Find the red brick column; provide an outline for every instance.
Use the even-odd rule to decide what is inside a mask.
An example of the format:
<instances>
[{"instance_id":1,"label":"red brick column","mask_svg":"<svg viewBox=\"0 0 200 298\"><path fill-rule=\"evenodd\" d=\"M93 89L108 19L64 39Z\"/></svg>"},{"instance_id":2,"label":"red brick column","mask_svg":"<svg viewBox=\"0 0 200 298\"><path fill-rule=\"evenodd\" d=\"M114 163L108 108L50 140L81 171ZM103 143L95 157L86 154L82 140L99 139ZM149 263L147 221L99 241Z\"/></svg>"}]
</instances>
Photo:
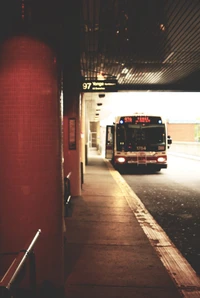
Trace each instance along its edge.
<instances>
[{"instance_id":1,"label":"red brick column","mask_svg":"<svg viewBox=\"0 0 200 298\"><path fill-rule=\"evenodd\" d=\"M65 53L63 59L63 103L64 107L63 120L63 132L64 166L64 172L66 176L70 172L73 172L70 178L71 184L71 192L72 196L76 196L81 195L81 151L80 147L81 141L80 142L81 108L80 88L81 84L80 61L80 9L81 5L80 0L75 1L69 1L65 16L65 39L63 43L63 52ZM71 28L73 28L73 35L71 32Z\"/></svg>"},{"instance_id":2,"label":"red brick column","mask_svg":"<svg viewBox=\"0 0 200 298\"><path fill-rule=\"evenodd\" d=\"M65 96L65 107L63 121L63 136L64 158L64 171L65 177L71 171L70 182L71 188L71 192L72 196L77 196L81 195L81 169L80 146L80 113L79 109L80 105L79 100L79 94L75 93L75 96L71 95Z\"/></svg>"},{"instance_id":3,"label":"red brick column","mask_svg":"<svg viewBox=\"0 0 200 298\"><path fill-rule=\"evenodd\" d=\"M61 160L61 141L60 134L61 130L60 103L58 85L58 71L55 55L48 46L29 37L22 36L10 39L3 43L0 59L0 177L0 251L19 251L31 236L39 229L43 230L35 247L38 285L47 280L51 282L56 286L61 287L64 281L63 258L63 195L62 186L63 182ZM6 271L7 261L1 271Z\"/></svg>"}]
</instances>

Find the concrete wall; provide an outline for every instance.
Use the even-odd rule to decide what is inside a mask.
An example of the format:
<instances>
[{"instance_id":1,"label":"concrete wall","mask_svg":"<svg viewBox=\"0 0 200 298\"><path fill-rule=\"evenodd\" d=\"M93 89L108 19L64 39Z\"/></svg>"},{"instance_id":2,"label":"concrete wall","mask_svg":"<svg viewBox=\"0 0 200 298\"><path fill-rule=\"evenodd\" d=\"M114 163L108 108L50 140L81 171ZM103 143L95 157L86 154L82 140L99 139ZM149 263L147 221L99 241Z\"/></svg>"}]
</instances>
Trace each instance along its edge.
<instances>
[{"instance_id":1,"label":"concrete wall","mask_svg":"<svg viewBox=\"0 0 200 298\"><path fill-rule=\"evenodd\" d=\"M187 154L189 155L200 156L200 143L198 142L174 142L173 140L173 144L170 146L169 153L178 153Z\"/></svg>"}]
</instances>

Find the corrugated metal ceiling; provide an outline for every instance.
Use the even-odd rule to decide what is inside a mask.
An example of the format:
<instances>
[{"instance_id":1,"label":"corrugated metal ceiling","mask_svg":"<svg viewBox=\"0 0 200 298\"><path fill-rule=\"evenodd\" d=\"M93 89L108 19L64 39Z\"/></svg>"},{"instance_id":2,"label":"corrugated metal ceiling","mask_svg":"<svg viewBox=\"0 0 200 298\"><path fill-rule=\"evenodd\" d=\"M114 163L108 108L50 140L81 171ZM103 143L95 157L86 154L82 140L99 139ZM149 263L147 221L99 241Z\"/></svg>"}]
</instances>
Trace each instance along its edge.
<instances>
[{"instance_id":1,"label":"corrugated metal ceiling","mask_svg":"<svg viewBox=\"0 0 200 298\"><path fill-rule=\"evenodd\" d=\"M190 78L192 74L197 74L200 70L200 0L87 0L81 0L81 75L86 80L91 80L101 78L102 76L106 79L117 79L118 83L121 88L136 89L145 89L145 87L154 86L158 87L169 86L179 89L181 82L185 82L184 80ZM192 81L195 88L199 85Z\"/></svg>"}]
</instances>

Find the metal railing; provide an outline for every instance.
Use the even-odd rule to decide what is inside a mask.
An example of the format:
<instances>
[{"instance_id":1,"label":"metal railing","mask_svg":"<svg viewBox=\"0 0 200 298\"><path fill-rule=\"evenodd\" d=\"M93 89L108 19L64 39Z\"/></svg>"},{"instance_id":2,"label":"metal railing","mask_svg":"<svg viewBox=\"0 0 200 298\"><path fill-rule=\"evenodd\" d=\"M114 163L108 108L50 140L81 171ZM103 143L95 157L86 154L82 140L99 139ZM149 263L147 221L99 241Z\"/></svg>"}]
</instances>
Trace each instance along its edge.
<instances>
[{"instance_id":1,"label":"metal railing","mask_svg":"<svg viewBox=\"0 0 200 298\"><path fill-rule=\"evenodd\" d=\"M32 240L24 247L26 248L21 250L17 253L15 253L14 254L18 254L14 260L3 277L0 282L0 298L14 298L14 290L16 286L16 282L24 267L27 258L29 258L30 270L30 286L33 297L36 295L36 272L35 257L33 249L36 242L41 232L40 228L36 233ZM5 255L12 254L12 253L1 253L1 255Z\"/></svg>"},{"instance_id":2,"label":"metal railing","mask_svg":"<svg viewBox=\"0 0 200 298\"><path fill-rule=\"evenodd\" d=\"M70 171L68 175L64 177L64 205L65 215L66 217L68 213L68 209L71 197L71 193L70 180L71 173Z\"/></svg>"},{"instance_id":3,"label":"metal railing","mask_svg":"<svg viewBox=\"0 0 200 298\"><path fill-rule=\"evenodd\" d=\"M64 199L65 205L69 204L71 198L71 194L70 181L71 172L66 176L64 178Z\"/></svg>"}]
</instances>

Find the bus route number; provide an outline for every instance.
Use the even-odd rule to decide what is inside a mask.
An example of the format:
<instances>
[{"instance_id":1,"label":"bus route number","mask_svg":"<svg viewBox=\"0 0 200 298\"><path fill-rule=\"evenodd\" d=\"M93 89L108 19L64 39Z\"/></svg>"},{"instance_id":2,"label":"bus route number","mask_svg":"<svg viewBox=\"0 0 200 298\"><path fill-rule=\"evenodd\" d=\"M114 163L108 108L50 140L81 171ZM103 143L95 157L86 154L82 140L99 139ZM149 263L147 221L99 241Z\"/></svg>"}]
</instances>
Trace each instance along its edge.
<instances>
[{"instance_id":1,"label":"bus route number","mask_svg":"<svg viewBox=\"0 0 200 298\"><path fill-rule=\"evenodd\" d=\"M90 90L90 88L92 84L91 82L87 82L86 84L86 82L82 84L83 90Z\"/></svg>"},{"instance_id":2,"label":"bus route number","mask_svg":"<svg viewBox=\"0 0 200 298\"><path fill-rule=\"evenodd\" d=\"M124 120L125 123L132 123L132 117L125 117Z\"/></svg>"}]
</instances>

